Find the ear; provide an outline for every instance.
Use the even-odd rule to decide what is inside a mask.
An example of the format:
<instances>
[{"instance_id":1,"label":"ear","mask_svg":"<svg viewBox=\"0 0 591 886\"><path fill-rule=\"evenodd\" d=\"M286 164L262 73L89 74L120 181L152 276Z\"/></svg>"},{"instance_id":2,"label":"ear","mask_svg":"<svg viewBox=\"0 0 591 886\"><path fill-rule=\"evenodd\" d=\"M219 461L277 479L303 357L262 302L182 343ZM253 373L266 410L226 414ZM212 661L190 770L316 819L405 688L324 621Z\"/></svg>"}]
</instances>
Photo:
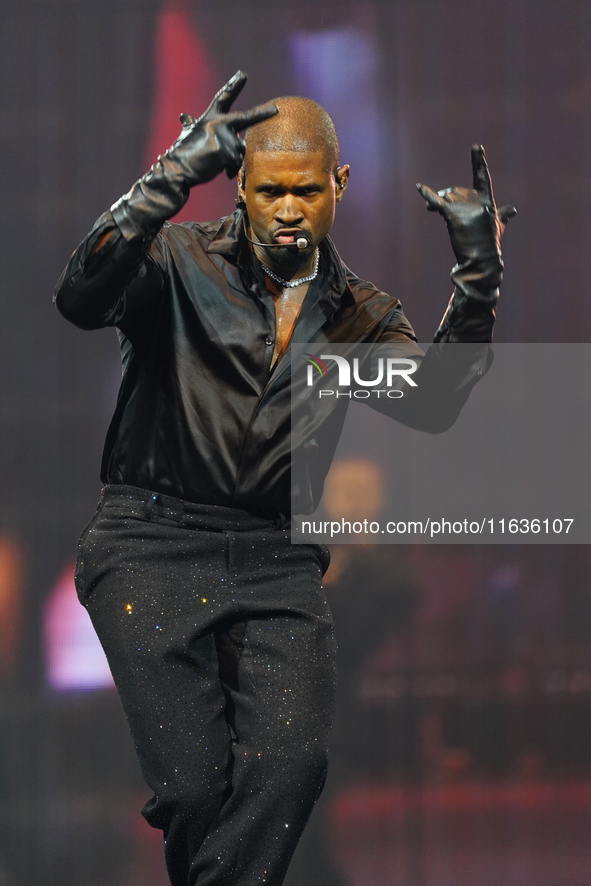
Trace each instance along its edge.
<instances>
[{"instance_id":1,"label":"ear","mask_svg":"<svg viewBox=\"0 0 591 886\"><path fill-rule=\"evenodd\" d=\"M244 188L245 184L245 174L244 167L241 167L238 172L237 177L237 181L239 196L242 200L245 200L245 192Z\"/></svg>"},{"instance_id":2,"label":"ear","mask_svg":"<svg viewBox=\"0 0 591 886\"><path fill-rule=\"evenodd\" d=\"M336 171L335 177L336 195L336 202L340 202L348 185L350 170L350 166L347 164L339 167Z\"/></svg>"}]
</instances>

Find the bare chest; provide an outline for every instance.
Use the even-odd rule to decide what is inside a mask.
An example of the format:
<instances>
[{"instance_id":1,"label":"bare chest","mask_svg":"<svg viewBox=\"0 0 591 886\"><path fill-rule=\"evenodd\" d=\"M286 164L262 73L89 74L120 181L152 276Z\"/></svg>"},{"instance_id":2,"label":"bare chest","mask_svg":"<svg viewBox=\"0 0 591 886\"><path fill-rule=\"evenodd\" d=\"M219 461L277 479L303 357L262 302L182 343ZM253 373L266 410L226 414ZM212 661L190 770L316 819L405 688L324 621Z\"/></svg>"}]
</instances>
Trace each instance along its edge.
<instances>
[{"instance_id":1,"label":"bare chest","mask_svg":"<svg viewBox=\"0 0 591 886\"><path fill-rule=\"evenodd\" d=\"M289 289L282 293L274 296L276 323L276 329L275 346L272 363L273 367L281 359L288 345L303 304L310 283L306 283L301 286Z\"/></svg>"}]
</instances>

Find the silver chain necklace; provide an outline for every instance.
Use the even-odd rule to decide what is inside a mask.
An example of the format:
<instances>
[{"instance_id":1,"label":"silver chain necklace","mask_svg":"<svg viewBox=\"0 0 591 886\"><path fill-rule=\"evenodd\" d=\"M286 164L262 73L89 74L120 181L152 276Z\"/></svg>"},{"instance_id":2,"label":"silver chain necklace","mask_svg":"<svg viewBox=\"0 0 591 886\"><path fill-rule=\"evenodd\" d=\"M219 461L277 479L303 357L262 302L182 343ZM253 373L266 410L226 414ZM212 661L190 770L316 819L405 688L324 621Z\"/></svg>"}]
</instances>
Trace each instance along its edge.
<instances>
[{"instance_id":1,"label":"silver chain necklace","mask_svg":"<svg viewBox=\"0 0 591 886\"><path fill-rule=\"evenodd\" d=\"M294 288L305 283L310 282L316 278L318 272L319 262L319 251L317 247L315 252L314 269L312 274L304 278L288 281L283 279L277 275L267 267L261 263L261 266L266 275L279 284L284 288Z\"/></svg>"}]
</instances>

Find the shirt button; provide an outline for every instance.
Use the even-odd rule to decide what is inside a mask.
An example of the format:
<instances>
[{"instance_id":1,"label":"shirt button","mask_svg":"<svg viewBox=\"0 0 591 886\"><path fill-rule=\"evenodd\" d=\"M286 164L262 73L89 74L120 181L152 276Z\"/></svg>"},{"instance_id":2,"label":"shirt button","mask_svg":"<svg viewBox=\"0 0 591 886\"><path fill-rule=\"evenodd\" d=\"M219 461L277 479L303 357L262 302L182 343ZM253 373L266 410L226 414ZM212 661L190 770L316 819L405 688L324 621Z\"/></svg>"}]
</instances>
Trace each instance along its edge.
<instances>
[{"instance_id":1,"label":"shirt button","mask_svg":"<svg viewBox=\"0 0 591 886\"><path fill-rule=\"evenodd\" d=\"M270 346L274 344L274 343L273 339L269 336L268 335L265 339L265 344L268 346Z\"/></svg>"}]
</instances>

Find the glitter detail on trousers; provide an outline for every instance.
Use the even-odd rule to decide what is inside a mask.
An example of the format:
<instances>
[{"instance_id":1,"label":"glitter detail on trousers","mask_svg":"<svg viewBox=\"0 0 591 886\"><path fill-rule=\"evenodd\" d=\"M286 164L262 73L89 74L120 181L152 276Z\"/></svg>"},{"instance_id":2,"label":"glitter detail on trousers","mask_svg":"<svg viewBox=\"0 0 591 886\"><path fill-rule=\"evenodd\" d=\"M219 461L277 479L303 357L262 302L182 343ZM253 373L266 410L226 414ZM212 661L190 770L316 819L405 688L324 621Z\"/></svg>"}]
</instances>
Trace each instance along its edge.
<instances>
[{"instance_id":1,"label":"glitter detail on trousers","mask_svg":"<svg viewBox=\"0 0 591 886\"><path fill-rule=\"evenodd\" d=\"M143 775L155 796L142 809L147 822L164 831L166 862L172 886L280 886L291 857L325 779L329 733L333 717L335 689L335 649L332 621L320 581L328 563L328 551L322 546L292 545L287 520L260 517L231 508L203 506L128 486L106 486L95 514L80 537L76 577L79 599L87 609L108 658L134 740Z\"/></svg>"}]
</instances>

